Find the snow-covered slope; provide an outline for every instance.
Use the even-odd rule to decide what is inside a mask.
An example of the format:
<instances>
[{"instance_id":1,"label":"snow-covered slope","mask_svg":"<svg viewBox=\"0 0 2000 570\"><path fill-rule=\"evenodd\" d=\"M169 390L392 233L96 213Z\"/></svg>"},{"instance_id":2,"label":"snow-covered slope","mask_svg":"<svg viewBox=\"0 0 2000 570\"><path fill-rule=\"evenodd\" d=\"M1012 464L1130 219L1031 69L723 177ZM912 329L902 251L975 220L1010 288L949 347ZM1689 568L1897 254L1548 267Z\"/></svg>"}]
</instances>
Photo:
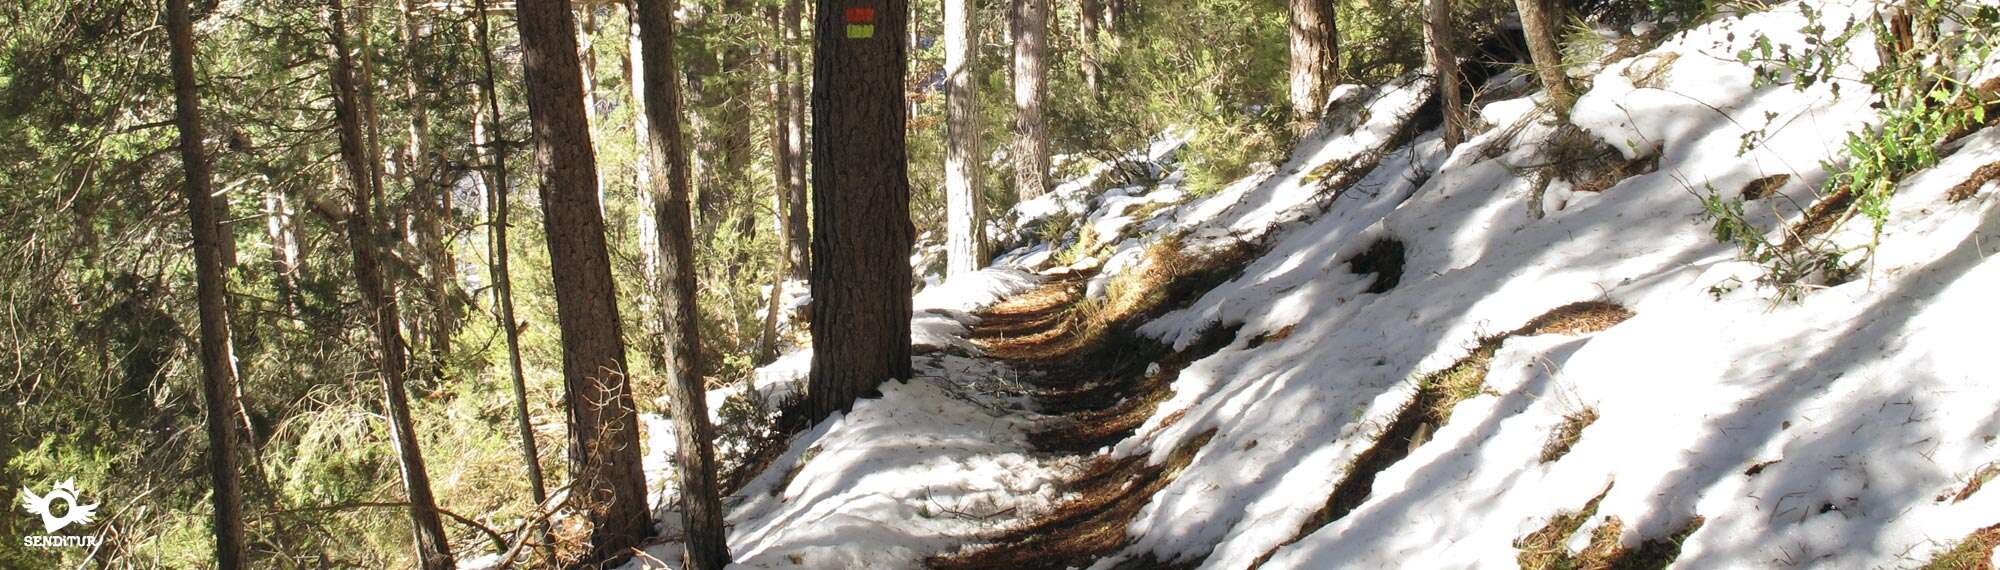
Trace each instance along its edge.
<instances>
[{"instance_id":1,"label":"snow-covered slope","mask_svg":"<svg viewBox=\"0 0 2000 570\"><path fill-rule=\"evenodd\" d=\"M1939 165L1906 178L1892 202L1878 253L1854 279L1786 301L1755 281L1761 270L1710 234L1698 196L1770 190L1748 205L1750 219L1779 238L1839 162L1845 136L1878 120L1865 85L1844 79L1807 88L1756 84L1736 54L1762 37L1803 50L1804 4L1832 23L1868 14L1867 2L1803 0L1704 24L1639 55L1603 65L1561 129L1535 96L1484 103L1481 131L1455 149L1409 128L1430 87L1423 80L1339 92L1341 115L1302 142L1284 164L1271 166L1207 198L1186 196L1172 165L1180 136L1136 156L1160 174L1157 184L1094 191L1093 174L1019 207L999 234L1027 243L998 257L997 268L928 287L919 301L918 341L944 350L919 357L920 376L796 438L781 458L730 502L731 545L743 567L902 568L1027 520L1057 504L1076 461L1034 452L1022 434L1037 419L1010 369L963 339L976 309L1034 286L1030 272L1059 265L1102 269L1089 288L1144 266L1147 247L1172 234L1189 248L1218 249L1247 242L1260 254L1235 278L1140 330L1178 348L1217 326L1237 329L1235 342L1181 370L1169 397L1134 435L1100 454L1162 461L1189 441L1207 441L1126 527L1129 543L1096 566L1146 559L1220 568L1515 568L1523 541L1565 513L1586 513L1557 543L1583 551L1601 531L1626 548L1669 539L1681 541L1674 568L1918 566L1941 546L2000 521L2000 491L1961 494L1980 469L2000 464L2000 382L1989 324L2000 317L1999 211L1991 182L1965 201L1946 200L1947 191L2000 159L2000 130L1970 134ZM1491 342L1483 384L1413 443L1382 438L1419 391L1416 379L1452 367ZM1593 187L1549 177L1545 168L1581 135L1599 142L1624 173ZM1557 308L1588 301L1631 313L1609 328L1505 335ZM1402 447L1358 485L1367 492L1350 511L1327 517L1329 501L1373 447ZM802 351L759 372L758 387L773 398L795 389L808 358ZM1838 77L1858 77L1875 62L1863 36ZM1831 238L1847 248L1869 243L1867 223L1851 223ZM1035 243L1035 224L1074 220L1056 243ZM1086 228L1101 247L1059 262ZM1356 259L1386 251L1400 262L1357 272ZM1548 443L1568 428L1573 443L1551 458ZM663 461L649 478L671 481ZM673 544L650 551L672 561Z\"/></svg>"},{"instance_id":2,"label":"snow-covered slope","mask_svg":"<svg viewBox=\"0 0 2000 570\"><path fill-rule=\"evenodd\" d=\"M1941 502L1983 466L2000 459L2000 386L1991 352L1978 349L1999 309L2000 264L1986 262L1986 250L2000 248L2000 221L1990 189L1967 202L1948 204L1944 191L2000 155L2000 132L1981 131L1938 167L1907 180L1894 200L1882 252L1861 278L1782 304L1749 283L1757 271L1707 234L1696 195L1712 189L1730 197L1761 177L1789 174L1781 197L1808 204L1846 135L1873 120L1864 85L1847 81L1796 92L1791 86L1752 87L1751 71L1734 59L1758 30L1796 46L1806 22L1795 3L1701 28L1601 72L1570 118L1633 158L1658 157L1658 168L1592 194L1553 188L1541 196L1544 217L1531 216L1534 180L1525 166L1542 162L1553 128L1532 121L1507 141L1508 126L1540 119L1528 101L1493 102L1484 111L1493 128L1442 157L1427 138L1381 168L1432 172L1419 188L1391 179L1373 193L1344 192L1325 217L1286 232L1243 276L1143 330L1182 345L1213 324L1242 325L1235 344L1185 370L1150 424L1114 452L1161 457L1210 428L1217 435L1129 527L1136 540L1125 553L1238 569L1271 552L1266 568L1503 567L1515 564L1516 543L1559 513L1604 498L1571 544L1579 548L1601 521L1617 517L1627 547L1706 521L1686 539L1676 567L1891 567L1926 559L1935 547L2000 521L2000 492ZM1511 338L1494 354L1484 393L1462 402L1430 441L1377 476L1368 499L1347 516L1314 530L1305 525L1414 391L1410 378L1449 367L1486 336L1513 329L1558 306L1594 299L1623 305L1637 316L1602 333ZM1383 294L1365 292L1376 276L1351 274L1346 262L1382 238L1398 240L1406 253L1400 284ZM1541 449L1565 417L1586 408L1598 415L1563 458L1544 464ZM1829 22L1846 20L1851 6L1814 2ZM1251 339L1281 331L1289 338L1252 347Z\"/></svg>"}]
</instances>

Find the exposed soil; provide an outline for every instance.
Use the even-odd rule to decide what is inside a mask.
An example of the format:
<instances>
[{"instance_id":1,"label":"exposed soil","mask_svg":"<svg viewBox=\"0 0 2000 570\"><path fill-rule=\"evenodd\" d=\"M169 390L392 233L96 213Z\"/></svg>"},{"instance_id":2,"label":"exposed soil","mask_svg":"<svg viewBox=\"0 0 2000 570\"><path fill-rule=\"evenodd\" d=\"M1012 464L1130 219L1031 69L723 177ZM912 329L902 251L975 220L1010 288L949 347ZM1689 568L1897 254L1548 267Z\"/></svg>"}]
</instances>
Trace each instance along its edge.
<instances>
[{"instance_id":1,"label":"exposed soil","mask_svg":"<svg viewBox=\"0 0 2000 570\"><path fill-rule=\"evenodd\" d=\"M1234 329L1212 329L1181 351L1135 333L1138 326L1169 310L1190 304L1206 291L1237 274L1255 252L1247 246L1203 254L1188 254L1171 238L1149 252L1150 262L1143 271L1122 277L1103 301L1082 298L1089 274L1058 275L1039 288L982 311L972 336L989 356L1010 361L1024 371L1040 412L1053 416L1028 436L1039 451L1084 456L1132 435L1172 393L1171 384L1184 367L1233 343ZM1025 524L983 537L986 546L930 558L930 567L947 569L1058 568L1081 566L1116 552L1129 542L1124 529L1156 492L1172 482L1214 434L1212 429L1183 442L1164 462L1152 464L1144 454L1130 457L1095 456L1068 485L1068 497L1051 512ZM1141 559L1127 567L1172 568L1173 564Z\"/></svg>"}]
</instances>

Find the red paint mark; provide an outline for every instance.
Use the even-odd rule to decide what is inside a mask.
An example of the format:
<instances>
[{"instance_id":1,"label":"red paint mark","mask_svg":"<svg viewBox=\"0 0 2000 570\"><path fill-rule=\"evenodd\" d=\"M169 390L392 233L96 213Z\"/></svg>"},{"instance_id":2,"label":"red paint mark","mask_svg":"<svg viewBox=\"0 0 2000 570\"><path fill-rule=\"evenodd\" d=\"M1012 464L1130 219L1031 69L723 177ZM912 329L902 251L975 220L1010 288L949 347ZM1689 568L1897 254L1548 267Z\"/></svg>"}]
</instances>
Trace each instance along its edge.
<instances>
[{"instance_id":1,"label":"red paint mark","mask_svg":"<svg viewBox=\"0 0 2000 570\"><path fill-rule=\"evenodd\" d=\"M854 24L865 24L874 22L875 16L875 10L871 7L851 7L844 10L845 23Z\"/></svg>"}]
</instances>

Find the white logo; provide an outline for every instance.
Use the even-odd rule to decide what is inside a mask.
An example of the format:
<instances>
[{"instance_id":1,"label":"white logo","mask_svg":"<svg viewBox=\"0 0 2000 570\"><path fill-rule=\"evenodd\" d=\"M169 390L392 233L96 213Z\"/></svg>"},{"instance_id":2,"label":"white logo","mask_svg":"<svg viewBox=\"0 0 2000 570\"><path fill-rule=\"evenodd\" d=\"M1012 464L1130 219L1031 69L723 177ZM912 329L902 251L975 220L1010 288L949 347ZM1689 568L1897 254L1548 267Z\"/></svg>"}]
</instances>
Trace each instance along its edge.
<instances>
[{"instance_id":1,"label":"white logo","mask_svg":"<svg viewBox=\"0 0 2000 570\"><path fill-rule=\"evenodd\" d=\"M47 532L54 533L72 524L89 523L99 505L95 503L87 505L79 504L72 479L57 484L44 495L39 496L26 487L22 487L23 503L24 509L31 514L40 515ZM58 499L63 503L60 517L52 506Z\"/></svg>"}]
</instances>

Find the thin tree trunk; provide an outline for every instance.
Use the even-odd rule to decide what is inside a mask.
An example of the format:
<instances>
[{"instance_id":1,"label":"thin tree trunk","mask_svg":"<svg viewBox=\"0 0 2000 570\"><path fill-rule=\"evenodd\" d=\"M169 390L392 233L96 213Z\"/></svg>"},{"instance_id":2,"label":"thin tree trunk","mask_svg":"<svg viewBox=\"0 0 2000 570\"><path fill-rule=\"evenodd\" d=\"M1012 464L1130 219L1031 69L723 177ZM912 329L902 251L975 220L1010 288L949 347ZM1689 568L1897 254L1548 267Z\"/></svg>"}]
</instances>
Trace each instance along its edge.
<instances>
[{"instance_id":1,"label":"thin tree trunk","mask_svg":"<svg viewBox=\"0 0 2000 570\"><path fill-rule=\"evenodd\" d=\"M1316 125L1324 113L1328 95L1340 80L1336 14L1332 0L1289 0L1290 101L1296 126L1302 131Z\"/></svg>"},{"instance_id":2,"label":"thin tree trunk","mask_svg":"<svg viewBox=\"0 0 2000 570\"><path fill-rule=\"evenodd\" d=\"M389 202L383 181L385 162L382 150L378 110L375 99L373 69L375 57L370 34L373 13L371 0L358 0L356 8L359 16L354 34L360 55L358 65L359 76L355 80L357 93L355 101L363 123L368 177L367 188L376 207L373 217L387 222L393 218L388 209Z\"/></svg>"},{"instance_id":3,"label":"thin tree trunk","mask_svg":"<svg viewBox=\"0 0 2000 570\"><path fill-rule=\"evenodd\" d=\"M948 276L975 271L984 264L986 253L983 194L980 187L980 143L975 80L977 76L977 30L972 0L943 0L946 86L947 92L947 128L945 162L947 209L947 258Z\"/></svg>"},{"instance_id":4,"label":"thin tree trunk","mask_svg":"<svg viewBox=\"0 0 2000 570\"><path fill-rule=\"evenodd\" d=\"M409 63L404 78L404 95L408 101L409 113L406 172L412 199L420 205L417 212L419 245L424 257L427 278L423 297L430 310L430 318L424 330L429 353L429 369L434 378L443 378L445 361L450 349L450 337L455 327L448 292L450 277L456 270L445 244L444 229L450 215L448 186L434 184L429 148L431 139L428 110L431 104L420 86L417 64ZM421 28L416 15L417 0L399 0L404 59L407 63L420 61L423 55L420 49Z\"/></svg>"},{"instance_id":5,"label":"thin tree trunk","mask_svg":"<svg viewBox=\"0 0 2000 570\"><path fill-rule=\"evenodd\" d=\"M1549 99L1560 113L1566 114L1574 99L1574 94L1563 68L1559 46L1555 35L1558 31L1557 18L1549 0L1516 0L1524 33L1536 71L1549 95Z\"/></svg>"},{"instance_id":6,"label":"thin tree trunk","mask_svg":"<svg viewBox=\"0 0 2000 570\"><path fill-rule=\"evenodd\" d=\"M789 145L793 153L789 166L790 172L788 209L784 215L789 229L787 236L789 259L787 275L790 279L806 280L810 265L810 237L808 192L806 120L805 64L807 60L801 27L803 0L786 0L782 17L785 21L785 48L787 52L788 125Z\"/></svg>"},{"instance_id":7,"label":"thin tree trunk","mask_svg":"<svg viewBox=\"0 0 2000 570\"><path fill-rule=\"evenodd\" d=\"M298 285L298 269L300 254L294 219L296 212L282 190L274 185L266 188L263 196L266 240L269 244L268 261L277 285L280 302L286 315L296 321L300 305Z\"/></svg>"},{"instance_id":8,"label":"thin tree trunk","mask_svg":"<svg viewBox=\"0 0 2000 570\"><path fill-rule=\"evenodd\" d=\"M1102 68L1099 42L1098 37L1104 10L1103 0L1081 0L1079 20L1080 65L1087 89L1093 102L1102 101L1101 82Z\"/></svg>"},{"instance_id":9,"label":"thin tree trunk","mask_svg":"<svg viewBox=\"0 0 2000 570\"><path fill-rule=\"evenodd\" d=\"M1013 41L1014 103L1017 110L1014 153L1016 192L1022 201L1040 196L1049 189L1047 180L1050 162L1047 132L1042 110L1046 94L1046 57L1048 49L1048 0L1014 0Z\"/></svg>"},{"instance_id":10,"label":"thin tree trunk","mask_svg":"<svg viewBox=\"0 0 2000 570\"><path fill-rule=\"evenodd\" d=\"M684 566L696 570L718 570L730 562L716 483L713 440L700 371L700 349L695 300L695 275L688 167L684 158L679 86L675 78L673 0L636 0L635 24L640 28L644 66L644 109L650 131L645 158L666 177L655 177L653 184L663 277L657 292L664 336L669 413L675 424L677 470L680 476L683 521L686 532Z\"/></svg>"},{"instance_id":11,"label":"thin tree trunk","mask_svg":"<svg viewBox=\"0 0 2000 570\"><path fill-rule=\"evenodd\" d=\"M488 136L484 127L475 128L476 153L492 146L490 171L492 182L488 206L491 218L488 225L494 300L507 347L511 389L517 434L534 505L541 505L547 501L545 481L539 461L539 450L528 410L519 336L521 323L516 319L512 295L508 240L511 186L507 164L508 144L500 139L504 139L498 95L495 86L495 72L485 0L473 0L476 12L474 19L476 39L479 45L482 70L477 86L486 106L484 114L494 121L492 131L501 135ZM537 535L545 527L537 524Z\"/></svg>"},{"instance_id":12,"label":"thin tree trunk","mask_svg":"<svg viewBox=\"0 0 2000 570\"><path fill-rule=\"evenodd\" d=\"M777 341L777 315L787 277L791 242L789 217L793 176L793 163L798 157L790 130L790 79L787 74L790 68L789 46L785 43L786 27L781 6L766 6L766 16L775 37L769 56L767 69L771 77L767 95L773 111L772 137L774 186L773 199L774 226L779 238L779 249L754 360L759 366L775 358Z\"/></svg>"},{"instance_id":13,"label":"thin tree trunk","mask_svg":"<svg viewBox=\"0 0 2000 570\"><path fill-rule=\"evenodd\" d=\"M356 105L358 94L353 75L354 65L345 48L346 27L339 0L330 0L328 16L331 33L329 46L334 55L332 76L340 131L340 154L355 188L353 207L344 223L352 252L354 273L365 305L371 313L381 381L392 439L398 451L399 468L409 499L409 509L416 552L422 568L429 570L447 570L455 566L431 489L427 471L415 433L404 384L407 366L396 299L384 275L378 256L383 238L372 225L372 199L380 190L367 188L379 181L365 164L360 113Z\"/></svg>"},{"instance_id":14,"label":"thin tree trunk","mask_svg":"<svg viewBox=\"0 0 2000 570\"><path fill-rule=\"evenodd\" d=\"M212 168L203 146L204 133L194 61L195 45L187 0L168 0L166 7L177 122L185 180L182 187L188 203L196 271L200 347L208 445L207 463L212 491L212 529L215 536L216 568L234 570L247 566L242 496L239 481L238 438L232 417L239 404L228 311L227 283L221 254L219 221L212 193Z\"/></svg>"},{"instance_id":15,"label":"thin tree trunk","mask_svg":"<svg viewBox=\"0 0 2000 570\"><path fill-rule=\"evenodd\" d=\"M595 157L583 106L583 82L572 16L567 2L558 0L520 0L517 5L530 117L535 126L536 170L541 183L545 228L555 282L555 296L564 352L565 399L571 439L569 453L576 488L589 529L577 563L615 565L653 533L640 457L637 415L626 366L625 351L596 183Z\"/></svg>"},{"instance_id":16,"label":"thin tree trunk","mask_svg":"<svg viewBox=\"0 0 2000 570\"><path fill-rule=\"evenodd\" d=\"M905 134L907 120L902 102L908 62L904 42L906 0L887 0L871 9L848 0L818 0L813 97L813 263L811 276L813 355L808 390L808 417L816 420L851 408L856 398L873 393L883 380L911 377L910 329L912 276L908 263L914 231L908 215L909 190Z\"/></svg>"},{"instance_id":17,"label":"thin tree trunk","mask_svg":"<svg viewBox=\"0 0 2000 570\"><path fill-rule=\"evenodd\" d=\"M1423 32L1425 37L1427 65L1433 70L1444 114L1443 141L1447 149L1455 147L1464 140L1466 125L1466 110L1463 98L1463 79L1456 52L1456 42L1452 18L1452 0L1424 0L1425 11Z\"/></svg>"},{"instance_id":18,"label":"thin tree trunk","mask_svg":"<svg viewBox=\"0 0 2000 570\"><path fill-rule=\"evenodd\" d=\"M652 283L658 279L659 259L657 220L650 206L654 203L652 192L653 178L666 173L654 173L651 161L645 159L644 153L651 143L646 112L631 112L635 147L641 156L634 161L635 185L638 201L635 224L644 273L648 284L647 289L641 296L641 310L647 314L653 313L653 290L658 288ZM635 109L643 109L644 101L645 66L641 34L637 23L637 5L627 5L627 15L632 24L628 26L628 47L626 62L627 85L630 91L630 100ZM658 348L653 346L654 360L658 360Z\"/></svg>"}]
</instances>

